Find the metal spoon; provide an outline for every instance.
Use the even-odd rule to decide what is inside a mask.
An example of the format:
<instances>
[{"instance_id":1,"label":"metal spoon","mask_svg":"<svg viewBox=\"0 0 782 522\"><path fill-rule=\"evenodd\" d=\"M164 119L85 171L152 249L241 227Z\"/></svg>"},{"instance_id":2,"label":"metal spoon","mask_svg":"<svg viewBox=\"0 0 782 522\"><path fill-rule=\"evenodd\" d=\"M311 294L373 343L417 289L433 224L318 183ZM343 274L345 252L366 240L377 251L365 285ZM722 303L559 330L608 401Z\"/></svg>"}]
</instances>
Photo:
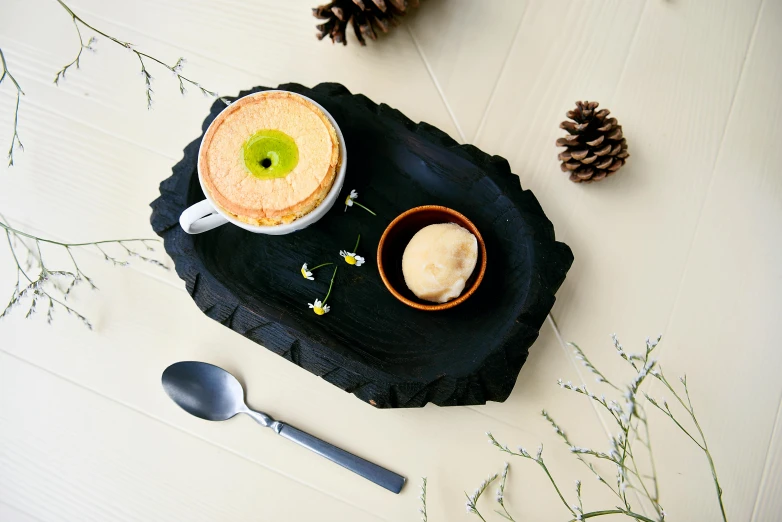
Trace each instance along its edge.
<instances>
[{"instance_id":1,"label":"metal spoon","mask_svg":"<svg viewBox=\"0 0 782 522\"><path fill-rule=\"evenodd\" d=\"M206 420L221 421L229 419L240 413L246 413L262 426L271 428L280 435L395 493L399 493L406 481L404 477L363 459L282 422L275 420L268 415L248 408L244 401L244 391L241 385L233 375L219 367L207 363L191 361L185 361L172 364L162 373L162 384L169 397L188 413Z\"/></svg>"}]
</instances>

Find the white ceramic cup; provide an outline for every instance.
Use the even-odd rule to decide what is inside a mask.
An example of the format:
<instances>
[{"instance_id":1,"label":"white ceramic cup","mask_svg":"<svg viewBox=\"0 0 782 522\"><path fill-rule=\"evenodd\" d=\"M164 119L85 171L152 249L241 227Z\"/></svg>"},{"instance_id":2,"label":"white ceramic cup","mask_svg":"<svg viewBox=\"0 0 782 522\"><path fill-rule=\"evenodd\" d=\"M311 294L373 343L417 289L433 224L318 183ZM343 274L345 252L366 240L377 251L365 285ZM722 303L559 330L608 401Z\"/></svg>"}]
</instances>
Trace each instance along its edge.
<instances>
[{"instance_id":1,"label":"white ceramic cup","mask_svg":"<svg viewBox=\"0 0 782 522\"><path fill-rule=\"evenodd\" d=\"M229 222L251 232L272 235L285 235L301 230L321 219L333 206L339 196L344 183L347 163L347 156L344 138L336 121L324 108L314 101L302 95L293 92L289 94L303 98L322 110L335 129L339 143L341 163L331 188L321 203L312 211L290 223L271 226L261 226L248 224L238 220L227 213L214 202L205 186L200 167L198 171L199 182L206 198L184 210L179 219L180 225L187 234L199 234L220 226ZM281 92L280 91L263 91L251 94L246 97L264 96L268 93ZM224 118L222 111L213 121L207 130ZM203 140L198 152L199 160L204 153Z\"/></svg>"}]
</instances>

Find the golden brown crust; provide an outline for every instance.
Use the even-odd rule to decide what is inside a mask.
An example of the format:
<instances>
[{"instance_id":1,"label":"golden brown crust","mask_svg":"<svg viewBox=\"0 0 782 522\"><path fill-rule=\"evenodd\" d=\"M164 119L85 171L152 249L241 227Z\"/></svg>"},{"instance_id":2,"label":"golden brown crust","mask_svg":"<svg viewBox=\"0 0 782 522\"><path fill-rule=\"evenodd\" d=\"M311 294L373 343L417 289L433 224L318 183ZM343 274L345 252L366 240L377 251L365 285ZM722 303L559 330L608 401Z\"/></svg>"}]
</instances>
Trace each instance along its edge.
<instances>
[{"instance_id":1,"label":"golden brown crust","mask_svg":"<svg viewBox=\"0 0 782 522\"><path fill-rule=\"evenodd\" d=\"M304 98L285 92L271 92L262 96L244 97L225 109L204 136L199 163L199 171L205 187L214 201L225 211L237 219L248 224L268 226L291 222L314 210L327 195L332 186L341 162L339 143L335 129L322 110ZM259 129L274 129L284 132L293 138L299 149L299 164L284 178L261 180L249 173L244 165L241 151L243 142Z\"/></svg>"}]
</instances>

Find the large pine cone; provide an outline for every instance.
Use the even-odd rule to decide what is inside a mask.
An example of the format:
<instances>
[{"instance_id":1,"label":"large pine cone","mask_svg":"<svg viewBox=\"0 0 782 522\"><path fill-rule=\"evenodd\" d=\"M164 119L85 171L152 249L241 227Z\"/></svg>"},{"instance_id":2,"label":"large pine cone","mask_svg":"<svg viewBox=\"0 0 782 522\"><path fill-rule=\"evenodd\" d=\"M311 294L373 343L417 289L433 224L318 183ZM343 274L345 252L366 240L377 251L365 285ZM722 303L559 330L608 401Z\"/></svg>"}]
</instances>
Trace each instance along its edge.
<instances>
[{"instance_id":1,"label":"large pine cone","mask_svg":"<svg viewBox=\"0 0 782 522\"><path fill-rule=\"evenodd\" d=\"M397 17L404 16L409 8L416 8L419 4L419 0L334 0L326 4L322 5L313 9L314 17L327 21L317 26L318 32L316 36L321 40L328 35L334 43L340 43L347 45L346 32L348 25L352 26L359 43L364 47L367 38L376 40L378 31L385 33L389 32L390 27L398 25Z\"/></svg>"},{"instance_id":2,"label":"large pine cone","mask_svg":"<svg viewBox=\"0 0 782 522\"><path fill-rule=\"evenodd\" d=\"M566 147L566 151L559 154L562 171L570 173L570 180L577 183L599 181L617 172L625 163L629 155L627 151L627 143L623 136L622 128L617 122L616 118L608 118L610 111L606 109L596 111L599 102L578 101L576 109L568 111L567 117L574 121L563 121L559 127L568 131L568 135L555 141L557 146Z\"/></svg>"}]
</instances>

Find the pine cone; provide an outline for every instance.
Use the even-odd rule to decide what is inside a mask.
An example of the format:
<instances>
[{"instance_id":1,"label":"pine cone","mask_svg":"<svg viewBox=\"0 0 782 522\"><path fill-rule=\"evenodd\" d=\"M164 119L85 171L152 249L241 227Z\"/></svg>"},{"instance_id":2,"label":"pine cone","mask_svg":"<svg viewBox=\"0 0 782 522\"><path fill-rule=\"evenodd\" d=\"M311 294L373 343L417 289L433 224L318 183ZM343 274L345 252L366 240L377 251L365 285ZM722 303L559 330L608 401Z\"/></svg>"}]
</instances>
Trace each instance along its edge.
<instances>
[{"instance_id":1,"label":"pine cone","mask_svg":"<svg viewBox=\"0 0 782 522\"><path fill-rule=\"evenodd\" d=\"M559 158L562 162L561 166L562 172L570 172L570 180L576 183L598 181L617 172L625 163L629 155L627 151L627 143L623 136L622 128L617 122L616 118L608 118L610 111L606 109L596 111L599 102L578 101L576 109L567 112L567 117L574 121L565 121L559 126L570 134L556 141L557 146L566 148L565 152L559 153Z\"/></svg>"},{"instance_id":2,"label":"pine cone","mask_svg":"<svg viewBox=\"0 0 782 522\"><path fill-rule=\"evenodd\" d=\"M419 4L419 0L335 0L312 9L315 17L327 21L317 26L318 32L316 36L320 40L327 36L331 38L333 43L340 43L347 45L346 32L348 25L352 26L359 43L364 47L367 37L376 41L378 30L387 33L391 26L397 26L399 22L397 18L405 15L409 8L416 8Z\"/></svg>"}]
</instances>

